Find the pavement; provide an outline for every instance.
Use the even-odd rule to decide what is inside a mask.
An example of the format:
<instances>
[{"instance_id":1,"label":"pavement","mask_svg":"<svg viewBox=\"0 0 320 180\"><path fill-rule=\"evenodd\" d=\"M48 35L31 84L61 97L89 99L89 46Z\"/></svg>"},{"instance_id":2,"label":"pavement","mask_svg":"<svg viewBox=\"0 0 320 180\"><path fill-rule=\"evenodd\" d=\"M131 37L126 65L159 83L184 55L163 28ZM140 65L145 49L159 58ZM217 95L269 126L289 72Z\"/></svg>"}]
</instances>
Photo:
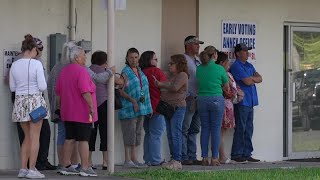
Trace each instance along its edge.
<instances>
[{"instance_id":1,"label":"pavement","mask_svg":"<svg viewBox=\"0 0 320 180\"><path fill-rule=\"evenodd\" d=\"M240 163L234 164L224 164L220 166L210 167L212 166L184 166L182 171L195 172L219 171L238 170L266 169L272 169L277 168L290 169L304 167L316 167L320 168L320 159L311 159L313 160L297 161L290 161L268 162L251 163L239 164ZM98 177L90 177L68 176L63 176L59 174L55 171L42 171L42 173L46 175L46 179L56 180L60 179L81 180L94 179L117 180L127 180L133 178L125 178L116 176L112 176L108 175L108 172L98 167L97 174L98 172ZM121 166L115 166L115 173L122 173L139 172L148 170L153 169L157 169L161 167L150 167L146 169L136 169L124 168ZM19 170L0 170L0 179L17 179L16 177Z\"/></svg>"}]
</instances>

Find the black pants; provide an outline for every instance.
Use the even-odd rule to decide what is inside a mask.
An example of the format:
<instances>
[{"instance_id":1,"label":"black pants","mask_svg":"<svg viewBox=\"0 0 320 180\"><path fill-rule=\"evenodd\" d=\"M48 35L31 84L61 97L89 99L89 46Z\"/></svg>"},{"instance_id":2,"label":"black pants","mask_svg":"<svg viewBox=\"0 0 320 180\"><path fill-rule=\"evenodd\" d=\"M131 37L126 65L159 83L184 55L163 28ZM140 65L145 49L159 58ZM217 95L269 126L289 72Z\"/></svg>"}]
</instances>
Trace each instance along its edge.
<instances>
[{"instance_id":1,"label":"black pants","mask_svg":"<svg viewBox=\"0 0 320 180\"><path fill-rule=\"evenodd\" d=\"M89 151L95 151L95 145L97 134L98 127L99 127L100 141L100 151L107 151L107 101L106 101L98 107L98 120L99 121L95 122L95 128L92 129L89 143Z\"/></svg>"},{"instance_id":2,"label":"black pants","mask_svg":"<svg viewBox=\"0 0 320 180\"><path fill-rule=\"evenodd\" d=\"M42 124L39 141L39 150L37 159L36 166L45 166L45 164L48 160L48 155L50 142L50 138L51 134L50 127L49 123L47 119L44 119ZM24 138L24 133L22 128L21 127L20 123L17 123L18 134L19 136L20 145L22 145Z\"/></svg>"}]
</instances>

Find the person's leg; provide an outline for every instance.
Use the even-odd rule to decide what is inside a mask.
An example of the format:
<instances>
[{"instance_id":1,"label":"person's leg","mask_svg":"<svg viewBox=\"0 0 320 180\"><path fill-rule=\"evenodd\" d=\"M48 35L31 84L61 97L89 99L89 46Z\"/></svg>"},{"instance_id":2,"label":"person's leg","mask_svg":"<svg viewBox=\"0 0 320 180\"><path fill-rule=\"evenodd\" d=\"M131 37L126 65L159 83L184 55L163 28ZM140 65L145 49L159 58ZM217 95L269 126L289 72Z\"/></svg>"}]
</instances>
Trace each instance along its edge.
<instances>
[{"instance_id":1,"label":"person's leg","mask_svg":"<svg viewBox=\"0 0 320 180\"><path fill-rule=\"evenodd\" d=\"M71 155L73 154L73 150L75 146L75 131L76 127L75 127L73 122L71 122L65 121L64 124L65 128L66 136L63 147L63 164L62 162L63 167L67 167L67 166L71 165Z\"/></svg>"},{"instance_id":2,"label":"person's leg","mask_svg":"<svg viewBox=\"0 0 320 180\"><path fill-rule=\"evenodd\" d=\"M150 131L149 129L150 123L152 119L153 118L147 117L146 117L144 121L143 127L144 127L145 134L144 139L144 153L143 158L146 164L147 162L147 164L151 163L151 153L150 149L149 149L151 145L149 144L151 143L150 138Z\"/></svg>"},{"instance_id":3,"label":"person's leg","mask_svg":"<svg viewBox=\"0 0 320 180\"><path fill-rule=\"evenodd\" d=\"M89 143L89 163L91 167L93 165L92 160L92 152L95 151L95 147L96 139L97 136L98 126L100 126L99 122L98 121L94 123L95 125L94 124L94 128L91 129L91 131ZM79 142L79 147L81 146ZM79 152L80 154L80 149Z\"/></svg>"},{"instance_id":4,"label":"person's leg","mask_svg":"<svg viewBox=\"0 0 320 180\"><path fill-rule=\"evenodd\" d=\"M31 142L30 137L30 127L29 122L21 122L16 124L20 124L21 129L22 129L24 134L26 134L26 136L23 141L21 147L21 169L27 169L28 161L30 154L30 146Z\"/></svg>"},{"instance_id":5,"label":"person's leg","mask_svg":"<svg viewBox=\"0 0 320 180\"><path fill-rule=\"evenodd\" d=\"M165 121L163 116L159 114L155 114L150 120L149 124L150 132L150 137L148 145L149 145L149 153L150 161L151 165L158 165L162 162L161 151L161 143L162 135L165 129Z\"/></svg>"},{"instance_id":6,"label":"person's leg","mask_svg":"<svg viewBox=\"0 0 320 180\"><path fill-rule=\"evenodd\" d=\"M51 169L55 167L45 167L50 164L48 164L48 156L50 144L50 138L51 134L50 127L49 123L47 119L44 119L42 125L40 133L40 138L39 151L36 165L37 169L43 169L53 170ZM51 163L50 165L52 166Z\"/></svg>"},{"instance_id":7,"label":"person's leg","mask_svg":"<svg viewBox=\"0 0 320 180\"><path fill-rule=\"evenodd\" d=\"M246 129L244 135L244 140L245 144L244 151L244 157L246 158L251 157L253 149L252 141L253 129L254 129L253 124L253 118L254 112L253 107L246 107L248 114L248 115L246 123Z\"/></svg>"},{"instance_id":8,"label":"person's leg","mask_svg":"<svg viewBox=\"0 0 320 180\"><path fill-rule=\"evenodd\" d=\"M89 164L89 146L88 141L79 141L79 143L78 148L81 160L81 168L86 169L88 169L90 165Z\"/></svg>"},{"instance_id":9,"label":"person's leg","mask_svg":"<svg viewBox=\"0 0 320 180\"><path fill-rule=\"evenodd\" d=\"M187 148L187 155L189 160L197 160L196 151L197 153L197 136L200 131L200 119L197 111L196 111L193 116L192 119L189 130L188 131Z\"/></svg>"},{"instance_id":10,"label":"person's leg","mask_svg":"<svg viewBox=\"0 0 320 180\"><path fill-rule=\"evenodd\" d=\"M166 118L165 117L166 127L167 137L168 143L170 154L170 159L174 158L173 157L173 147L172 143L173 145L172 138L172 131L171 120L169 120Z\"/></svg>"},{"instance_id":11,"label":"person's leg","mask_svg":"<svg viewBox=\"0 0 320 180\"><path fill-rule=\"evenodd\" d=\"M210 132L209 119L209 114L205 97L198 97L198 112L200 117L201 123L201 133L200 138L201 152L201 156L204 158L208 158L208 149Z\"/></svg>"},{"instance_id":12,"label":"person's leg","mask_svg":"<svg viewBox=\"0 0 320 180\"><path fill-rule=\"evenodd\" d=\"M139 116L141 117L137 117L136 121L135 130L135 138L134 147L132 149L131 153L131 157L132 161L136 163L137 165L141 165L142 164L138 162L137 154L136 150L139 145L141 144L142 138L142 130L143 128L144 116Z\"/></svg>"},{"instance_id":13,"label":"person's leg","mask_svg":"<svg viewBox=\"0 0 320 180\"><path fill-rule=\"evenodd\" d=\"M103 159L102 165L103 167L107 167L108 162L107 149L107 136L108 138L107 131L107 119L108 121L107 114L107 102L106 100L103 104L98 107L98 111L99 125L100 143L100 151L102 151Z\"/></svg>"},{"instance_id":14,"label":"person's leg","mask_svg":"<svg viewBox=\"0 0 320 180\"><path fill-rule=\"evenodd\" d=\"M43 120L41 120L36 123L34 123L30 121L30 134L29 132L30 140L30 150L29 165L29 169L34 170L35 168L37 158L39 150L39 141L40 133L42 125Z\"/></svg>"},{"instance_id":15,"label":"person's leg","mask_svg":"<svg viewBox=\"0 0 320 180\"><path fill-rule=\"evenodd\" d=\"M57 144L57 149L59 165L62 165L63 163L63 147L65 140L66 137L65 130L64 122L62 121L58 121L58 127Z\"/></svg>"},{"instance_id":16,"label":"person's leg","mask_svg":"<svg viewBox=\"0 0 320 180\"><path fill-rule=\"evenodd\" d=\"M225 105L223 96L212 96L214 97L210 97L209 103L210 105L209 109L210 113L209 118L210 118L209 121L211 121L211 125L210 129L211 135L211 144L212 158L218 162L219 151L220 141L220 133L221 129L222 121L224 110Z\"/></svg>"},{"instance_id":17,"label":"person's leg","mask_svg":"<svg viewBox=\"0 0 320 180\"><path fill-rule=\"evenodd\" d=\"M247 116L248 114L244 111L243 106L239 105L235 105L234 107L235 119L235 125L236 123L234 130L233 141L231 155L231 159L237 161L243 158L244 152L244 135L246 127L246 122Z\"/></svg>"},{"instance_id":18,"label":"person's leg","mask_svg":"<svg viewBox=\"0 0 320 180\"><path fill-rule=\"evenodd\" d=\"M24 136L25 138L24 133L24 132L22 128L20 123L16 123L17 127L18 134L20 145L21 146L24 140Z\"/></svg>"},{"instance_id":19,"label":"person's leg","mask_svg":"<svg viewBox=\"0 0 320 180\"><path fill-rule=\"evenodd\" d=\"M173 154L173 159L180 162L182 159L182 127L185 113L186 109L185 107L179 107L175 112L171 120L171 124L172 130L171 132L172 136Z\"/></svg>"},{"instance_id":20,"label":"person's leg","mask_svg":"<svg viewBox=\"0 0 320 180\"><path fill-rule=\"evenodd\" d=\"M135 135L136 123L136 119L124 119L126 120L121 120L121 128L123 136L123 140L125 152L125 166L126 164L126 163L131 161L133 160L131 156L132 154L131 149L132 151L132 146L136 145L135 144L135 142L134 142L136 138Z\"/></svg>"},{"instance_id":21,"label":"person's leg","mask_svg":"<svg viewBox=\"0 0 320 180\"><path fill-rule=\"evenodd\" d=\"M80 161L79 158L80 160L79 155L78 146L78 142L76 142L74 141L71 145L71 164L75 166L79 164Z\"/></svg>"},{"instance_id":22,"label":"person's leg","mask_svg":"<svg viewBox=\"0 0 320 180\"><path fill-rule=\"evenodd\" d=\"M227 129L225 128L221 128L220 140L219 155L219 161L223 163L224 162L228 159L227 158L224 147L224 139L226 132Z\"/></svg>"},{"instance_id":23,"label":"person's leg","mask_svg":"<svg viewBox=\"0 0 320 180\"><path fill-rule=\"evenodd\" d=\"M187 102L186 111L183 122L183 127L182 131L183 135L182 148L182 160L189 160L188 153L188 147L189 131L192 120L195 113L195 111L191 110L190 110L192 105L192 101L190 100L188 101Z\"/></svg>"}]
</instances>

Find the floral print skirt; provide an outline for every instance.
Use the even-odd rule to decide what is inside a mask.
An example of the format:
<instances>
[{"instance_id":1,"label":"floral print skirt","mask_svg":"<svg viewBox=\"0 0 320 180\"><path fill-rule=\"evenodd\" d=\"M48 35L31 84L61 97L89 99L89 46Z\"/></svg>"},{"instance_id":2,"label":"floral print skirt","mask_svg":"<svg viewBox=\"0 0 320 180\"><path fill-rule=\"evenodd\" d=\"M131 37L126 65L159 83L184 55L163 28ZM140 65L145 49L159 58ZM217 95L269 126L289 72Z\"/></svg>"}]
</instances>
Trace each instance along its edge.
<instances>
[{"instance_id":1,"label":"floral print skirt","mask_svg":"<svg viewBox=\"0 0 320 180\"><path fill-rule=\"evenodd\" d=\"M224 115L222 123L222 128L234 128L235 126L235 121L233 105L232 101L229 99L225 99L225 108Z\"/></svg>"},{"instance_id":2,"label":"floral print skirt","mask_svg":"<svg viewBox=\"0 0 320 180\"><path fill-rule=\"evenodd\" d=\"M45 107L48 110L47 105L42 95L43 94L30 94L29 96L27 95L16 95L12 113L12 121L15 122L26 122L31 120L29 114L31 112L35 109L41 106ZM43 119L48 119L50 118L50 114L49 112L47 113L48 115Z\"/></svg>"}]
</instances>

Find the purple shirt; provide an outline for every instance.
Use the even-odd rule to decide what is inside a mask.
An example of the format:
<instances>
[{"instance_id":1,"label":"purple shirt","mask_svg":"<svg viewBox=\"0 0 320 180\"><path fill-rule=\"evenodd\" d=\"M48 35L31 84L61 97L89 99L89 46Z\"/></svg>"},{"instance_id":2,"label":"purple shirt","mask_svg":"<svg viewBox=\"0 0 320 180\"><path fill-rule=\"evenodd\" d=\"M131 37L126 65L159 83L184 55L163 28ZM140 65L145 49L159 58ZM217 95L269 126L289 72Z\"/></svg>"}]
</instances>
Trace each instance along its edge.
<instances>
[{"instance_id":1,"label":"purple shirt","mask_svg":"<svg viewBox=\"0 0 320 180\"><path fill-rule=\"evenodd\" d=\"M107 84L97 83L96 84L96 92L97 102L97 106L99 106L108 99L108 92L107 88L108 88ZM101 67L100 65L92 64L90 67L91 70L97 74L102 73L106 71L105 68Z\"/></svg>"}]
</instances>

